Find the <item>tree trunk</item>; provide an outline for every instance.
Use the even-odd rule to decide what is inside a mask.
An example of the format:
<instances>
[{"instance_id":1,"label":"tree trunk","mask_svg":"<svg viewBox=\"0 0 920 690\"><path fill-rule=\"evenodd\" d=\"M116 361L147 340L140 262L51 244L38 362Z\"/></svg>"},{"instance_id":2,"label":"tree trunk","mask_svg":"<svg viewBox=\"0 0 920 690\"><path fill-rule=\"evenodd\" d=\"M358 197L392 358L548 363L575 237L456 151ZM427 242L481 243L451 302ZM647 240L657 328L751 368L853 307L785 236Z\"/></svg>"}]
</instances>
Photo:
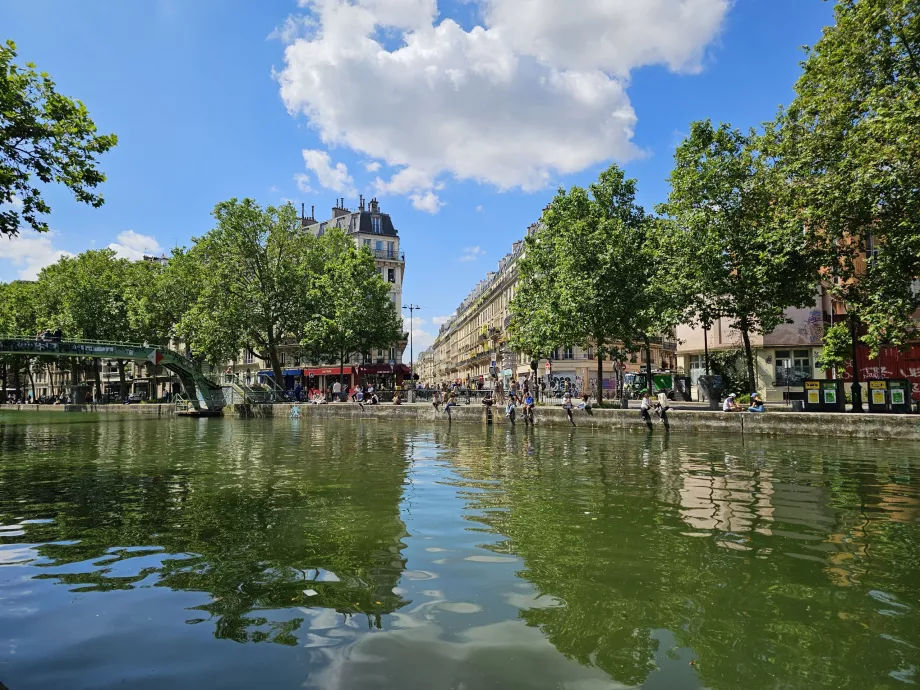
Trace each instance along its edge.
<instances>
[{"instance_id":1,"label":"tree trunk","mask_svg":"<svg viewBox=\"0 0 920 690\"><path fill-rule=\"evenodd\" d=\"M599 406L603 403L603 364L604 352L600 345L600 341L596 341L597 349L597 356L598 360L597 365L597 400Z\"/></svg>"},{"instance_id":2,"label":"tree trunk","mask_svg":"<svg viewBox=\"0 0 920 690\"><path fill-rule=\"evenodd\" d=\"M27 366L26 370L27 372L31 390L32 397L32 401L34 404L37 400L33 374L31 365L27 359Z\"/></svg>"},{"instance_id":3,"label":"tree trunk","mask_svg":"<svg viewBox=\"0 0 920 690\"><path fill-rule=\"evenodd\" d=\"M283 390L284 388L283 377L277 345L272 329L270 327L267 336L267 347L270 363L277 388Z\"/></svg>"},{"instance_id":4,"label":"tree trunk","mask_svg":"<svg viewBox=\"0 0 920 690\"><path fill-rule=\"evenodd\" d=\"M101 383L100 359L93 359L93 367L95 380L96 396L96 402L102 402Z\"/></svg>"},{"instance_id":5,"label":"tree trunk","mask_svg":"<svg viewBox=\"0 0 920 690\"><path fill-rule=\"evenodd\" d=\"M650 340L648 336L645 336L644 339L646 355L646 367L648 383L648 388L650 395L654 395L654 383L652 371Z\"/></svg>"},{"instance_id":6,"label":"tree trunk","mask_svg":"<svg viewBox=\"0 0 920 690\"><path fill-rule=\"evenodd\" d=\"M753 355L748 328L743 323L741 331L745 352L748 382L748 393L754 391L756 387L754 364Z\"/></svg>"},{"instance_id":7,"label":"tree trunk","mask_svg":"<svg viewBox=\"0 0 920 690\"><path fill-rule=\"evenodd\" d=\"M127 363L123 360L117 360L117 364L119 372L119 395L121 400L124 401L128 394L127 391L127 385L125 367Z\"/></svg>"},{"instance_id":8,"label":"tree trunk","mask_svg":"<svg viewBox=\"0 0 920 690\"><path fill-rule=\"evenodd\" d=\"M48 364L48 375L51 394L52 398L56 396L55 381L54 377L57 370L57 364Z\"/></svg>"},{"instance_id":9,"label":"tree trunk","mask_svg":"<svg viewBox=\"0 0 920 690\"><path fill-rule=\"evenodd\" d=\"M13 380L15 393L15 397L19 398L21 393L21 356L18 355L13 357Z\"/></svg>"},{"instance_id":10,"label":"tree trunk","mask_svg":"<svg viewBox=\"0 0 920 690\"><path fill-rule=\"evenodd\" d=\"M345 391L344 376L344 369L345 353L340 352L340 371L339 378L340 388ZM394 374L394 389L395 387L395 372Z\"/></svg>"}]
</instances>

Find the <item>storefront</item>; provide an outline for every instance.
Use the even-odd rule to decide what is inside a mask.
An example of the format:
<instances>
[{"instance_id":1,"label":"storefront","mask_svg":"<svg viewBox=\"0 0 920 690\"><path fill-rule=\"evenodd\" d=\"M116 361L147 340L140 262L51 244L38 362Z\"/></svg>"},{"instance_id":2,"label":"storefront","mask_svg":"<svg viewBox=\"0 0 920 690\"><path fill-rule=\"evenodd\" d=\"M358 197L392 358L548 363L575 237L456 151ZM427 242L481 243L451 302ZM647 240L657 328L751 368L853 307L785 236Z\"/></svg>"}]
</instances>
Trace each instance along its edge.
<instances>
[{"instance_id":1,"label":"storefront","mask_svg":"<svg viewBox=\"0 0 920 690\"><path fill-rule=\"evenodd\" d=\"M335 366L333 367L320 367L306 368L302 370L304 388L309 392L318 391L325 393L329 393L335 383L341 380L345 388L351 388L355 383L355 375L354 367L345 365L344 369Z\"/></svg>"},{"instance_id":2,"label":"storefront","mask_svg":"<svg viewBox=\"0 0 920 690\"><path fill-rule=\"evenodd\" d=\"M404 380L408 378L410 371L409 366L402 364L366 364L357 366L357 382L364 386L372 386L378 390L394 390L402 386Z\"/></svg>"}]
</instances>

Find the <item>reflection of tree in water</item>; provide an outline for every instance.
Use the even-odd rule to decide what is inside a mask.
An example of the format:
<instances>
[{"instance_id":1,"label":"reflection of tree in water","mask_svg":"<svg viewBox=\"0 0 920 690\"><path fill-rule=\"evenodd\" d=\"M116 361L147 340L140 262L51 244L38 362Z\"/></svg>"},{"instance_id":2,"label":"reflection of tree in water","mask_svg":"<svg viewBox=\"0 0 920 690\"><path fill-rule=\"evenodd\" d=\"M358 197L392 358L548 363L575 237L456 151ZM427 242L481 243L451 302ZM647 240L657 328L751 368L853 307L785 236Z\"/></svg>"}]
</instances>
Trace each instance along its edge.
<instances>
[{"instance_id":1,"label":"reflection of tree in water","mask_svg":"<svg viewBox=\"0 0 920 690\"><path fill-rule=\"evenodd\" d=\"M154 574L156 586L207 593L210 599L189 622L214 621L216 636L241 641L270 641L294 644L302 606L331 608L346 615L365 614L369 625L380 625L380 616L408 603L392 593L405 566L402 539L407 535L398 511L407 464L403 435L385 436L325 427L209 420L204 423L143 423L107 422L91 425L55 425L54 434L36 433L28 427L6 428L0 438L0 524L16 518L54 518L52 523L30 525L18 542L44 544L36 549L56 571L46 576L88 592L131 587ZM138 558L144 567L120 578L118 562ZM86 561L96 565L88 573L85 565L69 570L66 565ZM160 547L149 549L112 550L116 547Z\"/></svg>"},{"instance_id":2,"label":"reflection of tree in water","mask_svg":"<svg viewBox=\"0 0 920 690\"><path fill-rule=\"evenodd\" d=\"M729 459L705 440L629 436L606 438L542 431L530 437L500 433L452 440L463 478L457 488L468 502L470 518L506 539L483 547L519 555L526 565L521 574L542 594L562 602L557 606L524 608L519 614L528 624L539 628L561 652L585 665L597 666L624 684L641 684L656 667L657 631L670 629L679 644L699 655L695 668L702 682L713 688L772 687L782 684L835 687L875 687L892 672L911 667L910 653L920 645L916 576L920 568L919 524L893 521L890 507L867 518L866 506L885 506L887 491L865 482L876 466L867 467L858 448L840 463L841 450L815 442L792 453L767 441L750 451L735 447ZM859 573L861 581L842 588L827 567L838 551L848 556L847 573ZM714 525L707 529L687 516L687 486L696 491L689 504L694 512L707 497ZM900 494L911 493L916 518L918 479L915 465L898 486ZM859 523L861 544L834 544L833 533L855 534L851 526ZM894 605L877 601L879 590L891 594ZM862 490L872 497L855 500L845 494Z\"/></svg>"}]
</instances>

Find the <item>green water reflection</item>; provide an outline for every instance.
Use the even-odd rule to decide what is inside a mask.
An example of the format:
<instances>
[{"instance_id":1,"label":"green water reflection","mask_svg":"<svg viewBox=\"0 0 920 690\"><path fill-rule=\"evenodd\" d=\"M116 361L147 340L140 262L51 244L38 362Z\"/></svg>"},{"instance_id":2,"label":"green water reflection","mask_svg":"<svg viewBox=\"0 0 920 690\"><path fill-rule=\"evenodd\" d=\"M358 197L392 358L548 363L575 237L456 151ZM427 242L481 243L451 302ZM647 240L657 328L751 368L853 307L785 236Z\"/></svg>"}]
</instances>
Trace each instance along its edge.
<instances>
[{"instance_id":1,"label":"green water reflection","mask_svg":"<svg viewBox=\"0 0 920 690\"><path fill-rule=\"evenodd\" d=\"M663 688L890 687L920 682L920 456L913 445L658 435L391 425L355 422L100 419L89 416L0 414L0 680L12 689L58 687L576 688Z\"/></svg>"}]
</instances>

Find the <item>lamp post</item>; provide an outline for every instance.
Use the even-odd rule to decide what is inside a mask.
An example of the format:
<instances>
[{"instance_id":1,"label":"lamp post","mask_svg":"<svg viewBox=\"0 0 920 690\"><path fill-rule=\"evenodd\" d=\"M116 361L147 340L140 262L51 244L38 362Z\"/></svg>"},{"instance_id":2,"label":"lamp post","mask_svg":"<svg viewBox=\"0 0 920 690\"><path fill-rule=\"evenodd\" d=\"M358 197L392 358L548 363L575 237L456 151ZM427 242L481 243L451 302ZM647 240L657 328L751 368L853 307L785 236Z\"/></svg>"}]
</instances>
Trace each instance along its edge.
<instances>
[{"instance_id":1,"label":"lamp post","mask_svg":"<svg viewBox=\"0 0 920 690\"><path fill-rule=\"evenodd\" d=\"M413 325L414 311L422 308L417 305L410 303L407 305L403 305L403 309L408 309L410 312L410 392L410 402L415 402L414 363L413 340Z\"/></svg>"}]
</instances>

